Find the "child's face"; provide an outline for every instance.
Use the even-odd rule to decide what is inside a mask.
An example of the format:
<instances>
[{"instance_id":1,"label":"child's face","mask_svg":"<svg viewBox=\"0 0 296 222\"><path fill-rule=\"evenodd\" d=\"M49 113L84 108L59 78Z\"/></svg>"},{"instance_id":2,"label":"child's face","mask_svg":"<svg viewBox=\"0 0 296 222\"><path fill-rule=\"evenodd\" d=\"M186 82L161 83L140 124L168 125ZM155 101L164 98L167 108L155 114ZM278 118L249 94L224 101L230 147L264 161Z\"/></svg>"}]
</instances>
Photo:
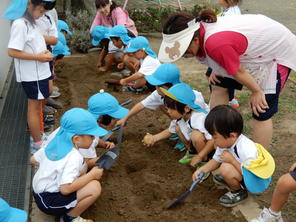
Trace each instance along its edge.
<instances>
[{"instance_id":1,"label":"child's face","mask_svg":"<svg viewBox=\"0 0 296 222\"><path fill-rule=\"evenodd\" d=\"M235 133L230 133L230 136L226 138L222 135L217 132L216 132L213 134L214 144L216 147L225 148L230 148L235 142L237 138L237 134Z\"/></svg>"},{"instance_id":2,"label":"child's face","mask_svg":"<svg viewBox=\"0 0 296 222\"><path fill-rule=\"evenodd\" d=\"M124 45L121 39L117 40L115 39L111 39L113 43L116 47L120 49L120 47L121 49Z\"/></svg>"},{"instance_id":3,"label":"child's face","mask_svg":"<svg viewBox=\"0 0 296 222\"><path fill-rule=\"evenodd\" d=\"M40 5L39 6L35 6L31 3L29 3L27 9L28 7L28 11L29 13L35 20L43 16L47 10L45 10L44 6Z\"/></svg>"},{"instance_id":4,"label":"child's face","mask_svg":"<svg viewBox=\"0 0 296 222\"><path fill-rule=\"evenodd\" d=\"M145 55L145 51L142 49L140 50L139 50L135 52L132 53L128 53L129 55L139 60L144 59Z\"/></svg>"},{"instance_id":5,"label":"child's face","mask_svg":"<svg viewBox=\"0 0 296 222\"><path fill-rule=\"evenodd\" d=\"M227 8L229 7L228 3L224 0L219 0L219 4L222 6L220 7Z\"/></svg>"},{"instance_id":6,"label":"child's face","mask_svg":"<svg viewBox=\"0 0 296 222\"><path fill-rule=\"evenodd\" d=\"M111 3L109 3L103 7L99 8L99 10L103 15L108 16L109 16L110 13Z\"/></svg>"},{"instance_id":7,"label":"child's face","mask_svg":"<svg viewBox=\"0 0 296 222\"><path fill-rule=\"evenodd\" d=\"M167 108L167 111L171 119L175 120L183 117L183 115L176 110L175 109Z\"/></svg>"},{"instance_id":8,"label":"child's face","mask_svg":"<svg viewBox=\"0 0 296 222\"><path fill-rule=\"evenodd\" d=\"M91 145L92 144L94 139L95 139L95 137L90 135L75 135L73 139L75 141L73 141L76 147L82 148L84 149L88 149Z\"/></svg>"},{"instance_id":9,"label":"child's face","mask_svg":"<svg viewBox=\"0 0 296 222\"><path fill-rule=\"evenodd\" d=\"M184 55L182 56L185 57L189 57L196 56L200 47L199 46L199 41L197 37L194 37L191 42Z\"/></svg>"}]
</instances>

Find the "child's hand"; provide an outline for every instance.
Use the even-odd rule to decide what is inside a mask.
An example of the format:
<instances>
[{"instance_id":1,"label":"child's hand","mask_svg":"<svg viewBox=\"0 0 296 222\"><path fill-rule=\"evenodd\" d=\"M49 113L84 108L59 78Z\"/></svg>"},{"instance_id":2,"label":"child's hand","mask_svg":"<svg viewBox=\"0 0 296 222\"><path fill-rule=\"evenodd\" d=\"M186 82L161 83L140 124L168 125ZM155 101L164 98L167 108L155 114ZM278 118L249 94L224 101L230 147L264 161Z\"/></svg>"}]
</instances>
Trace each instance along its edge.
<instances>
[{"instance_id":1,"label":"child's hand","mask_svg":"<svg viewBox=\"0 0 296 222\"><path fill-rule=\"evenodd\" d=\"M195 155L192 159L190 164L193 168L194 167L199 163L202 162L202 157L198 156L200 155Z\"/></svg>"},{"instance_id":2,"label":"child's hand","mask_svg":"<svg viewBox=\"0 0 296 222\"><path fill-rule=\"evenodd\" d=\"M195 181L197 179L198 179L200 173L205 171L202 170L202 166L201 168L199 168L194 172L192 176L192 180Z\"/></svg>"},{"instance_id":3,"label":"child's hand","mask_svg":"<svg viewBox=\"0 0 296 222\"><path fill-rule=\"evenodd\" d=\"M125 126L127 120L125 119L127 118L123 118L121 119L116 122L116 126Z\"/></svg>"},{"instance_id":4,"label":"child's hand","mask_svg":"<svg viewBox=\"0 0 296 222\"><path fill-rule=\"evenodd\" d=\"M90 175L91 173L91 175L94 180L98 180L102 177L103 173L103 169L101 169L96 166L94 167L93 167L89 173Z\"/></svg>"},{"instance_id":5,"label":"child's hand","mask_svg":"<svg viewBox=\"0 0 296 222\"><path fill-rule=\"evenodd\" d=\"M221 156L221 160L226 163L233 163L231 162L236 161L235 158L231 153L232 152L227 151L223 151L222 155Z\"/></svg>"},{"instance_id":6,"label":"child's hand","mask_svg":"<svg viewBox=\"0 0 296 222\"><path fill-rule=\"evenodd\" d=\"M108 71L107 70L107 67L103 66L101 66L100 68L99 66L99 71L104 72Z\"/></svg>"},{"instance_id":7,"label":"child's hand","mask_svg":"<svg viewBox=\"0 0 296 222\"><path fill-rule=\"evenodd\" d=\"M119 63L117 66L118 69L120 70L124 68L124 63Z\"/></svg>"},{"instance_id":8,"label":"child's hand","mask_svg":"<svg viewBox=\"0 0 296 222\"><path fill-rule=\"evenodd\" d=\"M155 141L154 136L152 134L148 133L147 133L143 139L142 141L145 146L149 147L154 145Z\"/></svg>"},{"instance_id":9,"label":"child's hand","mask_svg":"<svg viewBox=\"0 0 296 222\"><path fill-rule=\"evenodd\" d=\"M127 81L126 83L125 79L121 79L120 82L120 83L122 86L126 86L127 85Z\"/></svg>"},{"instance_id":10,"label":"child's hand","mask_svg":"<svg viewBox=\"0 0 296 222\"><path fill-rule=\"evenodd\" d=\"M295 170L296 168L296 161L290 168L289 170L290 172Z\"/></svg>"},{"instance_id":11,"label":"child's hand","mask_svg":"<svg viewBox=\"0 0 296 222\"><path fill-rule=\"evenodd\" d=\"M53 57L50 51L46 50L44 51L43 51L37 54L37 60L40 62L48 62L53 60Z\"/></svg>"},{"instance_id":12,"label":"child's hand","mask_svg":"<svg viewBox=\"0 0 296 222\"><path fill-rule=\"evenodd\" d=\"M105 148L107 149L111 149L115 147L115 144L112 142L106 141L105 144Z\"/></svg>"}]
</instances>

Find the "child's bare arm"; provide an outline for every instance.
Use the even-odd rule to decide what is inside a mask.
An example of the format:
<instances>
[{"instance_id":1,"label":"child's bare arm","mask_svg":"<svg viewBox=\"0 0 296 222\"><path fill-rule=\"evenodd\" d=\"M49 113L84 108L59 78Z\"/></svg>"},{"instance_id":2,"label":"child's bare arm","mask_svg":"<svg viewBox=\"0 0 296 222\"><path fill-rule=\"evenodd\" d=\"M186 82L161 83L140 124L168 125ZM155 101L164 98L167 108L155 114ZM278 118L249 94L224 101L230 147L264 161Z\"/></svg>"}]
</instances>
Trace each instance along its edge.
<instances>
[{"instance_id":1,"label":"child's bare arm","mask_svg":"<svg viewBox=\"0 0 296 222\"><path fill-rule=\"evenodd\" d=\"M152 135L148 133L147 133L142 142L144 143L144 145L148 146L152 146L157 142L161 140L165 139L171 136L173 134L167 129L166 129L161 132L157 134L153 135Z\"/></svg>"},{"instance_id":2,"label":"child's bare arm","mask_svg":"<svg viewBox=\"0 0 296 222\"><path fill-rule=\"evenodd\" d=\"M232 165L236 168L236 170L242 174L241 164L239 163L231 153L232 152L227 151L223 151L223 153L221 155L221 160L224 162L228 163Z\"/></svg>"},{"instance_id":3,"label":"child's bare arm","mask_svg":"<svg viewBox=\"0 0 296 222\"><path fill-rule=\"evenodd\" d=\"M103 169L99 169L98 167L94 167L93 169L86 174L81 176L76 179L70 184L64 184L60 186L60 192L64 195L69 195L69 194L79 190L93 180L97 180L101 178L103 174Z\"/></svg>"},{"instance_id":4,"label":"child's bare arm","mask_svg":"<svg viewBox=\"0 0 296 222\"><path fill-rule=\"evenodd\" d=\"M58 41L58 38L53 36L43 36L47 45L56 45Z\"/></svg>"},{"instance_id":5,"label":"child's bare arm","mask_svg":"<svg viewBox=\"0 0 296 222\"><path fill-rule=\"evenodd\" d=\"M294 171L296 168L296 162L293 164L292 165L289 170L290 171Z\"/></svg>"},{"instance_id":6,"label":"child's bare arm","mask_svg":"<svg viewBox=\"0 0 296 222\"><path fill-rule=\"evenodd\" d=\"M99 53L97 65L98 68L102 66L102 63L104 59L107 54L107 50L106 49L102 49L100 53Z\"/></svg>"},{"instance_id":7,"label":"child's bare arm","mask_svg":"<svg viewBox=\"0 0 296 222\"><path fill-rule=\"evenodd\" d=\"M53 57L51 53L47 50L45 50L37 54L29 53L22 51L14 49L9 48L8 51L8 55L11 57L19 59L28 60L35 60L41 62L48 62L53 60Z\"/></svg>"},{"instance_id":8,"label":"child's bare arm","mask_svg":"<svg viewBox=\"0 0 296 222\"><path fill-rule=\"evenodd\" d=\"M89 158L85 159L85 161L89 169L95 166L97 166L96 161L100 158L98 157L94 158Z\"/></svg>"},{"instance_id":9,"label":"child's bare arm","mask_svg":"<svg viewBox=\"0 0 296 222\"><path fill-rule=\"evenodd\" d=\"M135 73L128 77L120 80L120 84L122 85L126 85L130 82L137 80L141 78L144 78L144 74L138 72L136 73Z\"/></svg>"},{"instance_id":10,"label":"child's bare arm","mask_svg":"<svg viewBox=\"0 0 296 222\"><path fill-rule=\"evenodd\" d=\"M99 140L97 147L101 148L110 149L114 148L115 146L116 145L112 142L107 141Z\"/></svg>"},{"instance_id":11,"label":"child's bare arm","mask_svg":"<svg viewBox=\"0 0 296 222\"><path fill-rule=\"evenodd\" d=\"M39 163L35 160L34 156L31 156L30 161L31 164L37 167L39 167Z\"/></svg>"},{"instance_id":12,"label":"child's bare arm","mask_svg":"<svg viewBox=\"0 0 296 222\"><path fill-rule=\"evenodd\" d=\"M141 111L145 108L141 102L138 103L133 107L132 108L129 112L127 116L121 119L116 122L116 125L119 125L124 126L127 120Z\"/></svg>"}]
</instances>

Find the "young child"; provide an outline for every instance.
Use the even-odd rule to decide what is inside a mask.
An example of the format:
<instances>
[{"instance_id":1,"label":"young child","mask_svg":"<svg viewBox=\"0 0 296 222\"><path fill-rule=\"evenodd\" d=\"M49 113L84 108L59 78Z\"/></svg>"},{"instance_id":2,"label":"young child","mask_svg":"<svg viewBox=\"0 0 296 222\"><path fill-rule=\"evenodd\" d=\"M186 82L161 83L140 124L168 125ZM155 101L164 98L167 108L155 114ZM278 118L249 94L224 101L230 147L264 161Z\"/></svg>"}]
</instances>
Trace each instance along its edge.
<instances>
[{"instance_id":1,"label":"young child","mask_svg":"<svg viewBox=\"0 0 296 222\"><path fill-rule=\"evenodd\" d=\"M149 42L146 38L142 36L138 36L138 37L132 39L129 44L128 48L124 51L130 56L132 56L135 58L139 61L140 61L140 65L139 70L136 66L135 69L138 70L138 71L128 77L120 80L120 84L124 86L125 86L124 90L134 92L138 92L143 91L143 86L147 83L145 78L143 77L150 75L152 75L155 71L160 65L160 63L156 55L151 48ZM135 82L134 86L127 86L126 85L134 80ZM152 89L151 85L148 82L147 87Z\"/></svg>"},{"instance_id":2,"label":"young child","mask_svg":"<svg viewBox=\"0 0 296 222\"><path fill-rule=\"evenodd\" d=\"M147 134L144 138L144 144L151 146L156 142L164 139L170 137L173 133L177 133L179 137L188 150L183 158L179 160L180 163L187 164L191 163L192 167L199 163L208 160L208 155L213 151L214 147L214 143L211 136L204 127L204 121L206 117L207 112L200 106L195 103L196 97L191 87L184 83L180 83L173 86L168 90L161 88L162 92L166 95L164 99L165 104L168 110L168 113L173 120L170 125L169 128L155 135ZM147 144L147 137L149 141Z\"/></svg>"},{"instance_id":3,"label":"young child","mask_svg":"<svg viewBox=\"0 0 296 222\"><path fill-rule=\"evenodd\" d=\"M219 200L220 204L226 207L232 207L238 205L248 197L248 190L253 193L259 193L264 191L268 186L275 168L273 159L261 145L255 143L242 134L243 128L243 119L239 112L233 108L226 105L219 105L212 109L205 119L205 127L207 130L213 137L216 150L212 160L211 160L205 165L195 171L192 176L193 180L196 180L201 172L208 173L219 168L219 173L222 175L214 175L214 182L227 187L231 190L222 196ZM246 178L251 175L257 175L255 182L249 181L253 178ZM262 179L264 183L264 187L260 185L257 191L258 185ZM259 165L264 162L266 164L265 168ZM248 171L244 170L245 168L252 172L247 174ZM260 170L259 174L255 171L259 169ZM260 178L266 178L265 180ZM256 188L254 192L253 188Z\"/></svg>"},{"instance_id":4,"label":"young child","mask_svg":"<svg viewBox=\"0 0 296 222\"><path fill-rule=\"evenodd\" d=\"M42 139L40 133L40 129L42 118L40 118L41 114L41 109L44 99L48 98L50 94L49 89L49 79L51 75L49 63L53 58L51 54L47 49L45 40L36 25L36 20L44 15L46 9L52 6L53 2L48 0L32 0L30 1L13 1L5 13L4 17L13 20L10 38L8 45L8 55L14 58L14 62L16 75L16 80L21 83L28 99L28 124L33 140L31 151L34 151L39 149L42 143Z\"/></svg>"},{"instance_id":5,"label":"young child","mask_svg":"<svg viewBox=\"0 0 296 222\"><path fill-rule=\"evenodd\" d=\"M294 163L290 168L289 170L290 172L281 176L277 183L275 190L274 190L272 198L271 205L268 209L266 208L263 209L259 217L255 219L251 220L251 222L283 222L282 216L281 215L281 211L284 206L284 205L288 199L289 195L296 190L296 163Z\"/></svg>"},{"instance_id":6,"label":"young child","mask_svg":"<svg viewBox=\"0 0 296 222\"><path fill-rule=\"evenodd\" d=\"M128 30L124 27L126 26L118 25L113 27L110 31L109 37L113 44L115 46L119 49L123 49L122 52L118 52L114 54L114 57L115 61L119 62L117 66L118 69L122 70L121 72L126 75L130 74L131 72L134 73L136 72L136 67L140 66L139 65L139 61L136 59L130 56L127 55L129 54L124 54L124 50L127 46L133 37L134 36L130 36ZM124 67L128 67L125 69L124 71Z\"/></svg>"},{"instance_id":7,"label":"young child","mask_svg":"<svg viewBox=\"0 0 296 222\"><path fill-rule=\"evenodd\" d=\"M78 147L82 149L88 149L93 142L95 136L101 136L106 134L106 130L99 127L94 117L86 110L79 108L73 108L65 113L61 119L61 124L60 128L56 134L52 135L48 138L49 142L34 154L31 158L31 163L39 168L33 178L33 195L37 205L40 210L47 214L57 216L61 216L60 222L78 221L93 222L93 220L85 220L79 216L99 197L101 191L101 186L98 181L102 176L104 170L97 167L92 168L89 172L83 175L80 173L85 172L83 158L79 152Z\"/></svg>"},{"instance_id":8,"label":"young child","mask_svg":"<svg viewBox=\"0 0 296 222\"><path fill-rule=\"evenodd\" d=\"M0 221L3 222L11 222L15 221L22 222L26 222L28 217L28 215L26 211L18 209L19 208L14 208L10 206L9 205L4 199L0 198Z\"/></svg>"},{"instance_id":9,"label":"young child","mask_svg":"<svg viewBox=\"0 0 296 222\"><path fill-rule=\"evenodd\" d=\"M240 12L239 4L243 1L241 0L219 0L219 3L223 10L221 14L218 15L220 16L239 15L241 15L241 10ZM228 105L234 108L238 108L240 106L239 105L238 101L235 96L235 90L234 88L230 88L228 89L229 95L229 100ZM216 83L220 83L220 82L217 78L215 73L212 73L212 69L210 68L207 69L206 75L209 79L210 84L216 85L214 84ZM210 88L214 86L210 85Z\"/></svg>"}]
</instances>

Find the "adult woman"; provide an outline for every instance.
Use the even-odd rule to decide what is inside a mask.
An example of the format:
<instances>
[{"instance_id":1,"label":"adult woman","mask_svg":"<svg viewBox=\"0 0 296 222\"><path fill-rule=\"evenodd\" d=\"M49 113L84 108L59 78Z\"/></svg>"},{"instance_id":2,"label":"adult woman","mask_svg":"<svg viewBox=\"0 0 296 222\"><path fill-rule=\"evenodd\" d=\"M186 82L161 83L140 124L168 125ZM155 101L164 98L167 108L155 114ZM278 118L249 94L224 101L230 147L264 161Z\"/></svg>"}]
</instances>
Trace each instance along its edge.
<instances>
[{"instance_id":1,"label":"adult woman","mask_svg":"<svg viewBox=\"0 0 296 222\"><path fill-rule=\"evenodd\" d=\"M272 135L272 122L271 118L278 110L278 102L279 94L285 83L289 75L290 69L296 70L296 38L285 26L263 15L236 15L217 18L212 11L206 10L202 12L200 17L195 19L190 15L181 13L173 15L168 19L163 28L163 41L160 49L159 56L160 61L164 62L175 61L185 54L196 56L197 59L209 66L218 77L212 80L213 84L210 104L212 109L215 105L223 104L227 104L227 88L232 88L241 89L244 85L252 92L249 101L253 114L254 122L253 139L267 148L271 141Z\"/></svg>"}]
</instances>

